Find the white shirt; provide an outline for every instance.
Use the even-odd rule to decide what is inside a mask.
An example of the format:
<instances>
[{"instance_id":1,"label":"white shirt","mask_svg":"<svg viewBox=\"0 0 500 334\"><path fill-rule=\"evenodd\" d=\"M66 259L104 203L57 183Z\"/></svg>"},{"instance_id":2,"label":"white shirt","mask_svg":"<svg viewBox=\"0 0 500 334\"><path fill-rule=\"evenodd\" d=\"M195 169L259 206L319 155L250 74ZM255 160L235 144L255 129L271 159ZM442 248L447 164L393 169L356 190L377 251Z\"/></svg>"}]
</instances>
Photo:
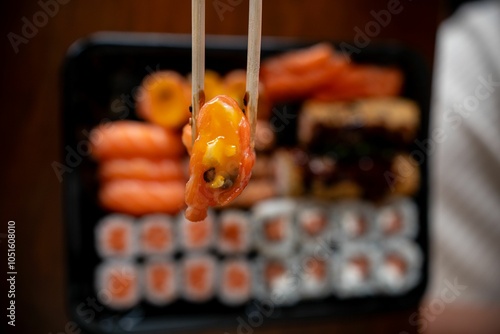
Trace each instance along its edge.
<instances>
[{"instance_id":1,"label":"white shirt","mask_svg":"<svg viewBox=\"0 0 500 334\"><path fill-rule=\"evenodd\" d=\"M431 177L430 181L431 197L430 229L431 233L431 278L428 298L437 298L446 286L444 282L456 280L467 288L462 291L456 300L488 302L500 302L500 1L471 3L459 9L456 14L443 23L438 32L436 60L433 86L432 117L429 137L436 147L430 154Z\"/></svg>"}]
</instances>

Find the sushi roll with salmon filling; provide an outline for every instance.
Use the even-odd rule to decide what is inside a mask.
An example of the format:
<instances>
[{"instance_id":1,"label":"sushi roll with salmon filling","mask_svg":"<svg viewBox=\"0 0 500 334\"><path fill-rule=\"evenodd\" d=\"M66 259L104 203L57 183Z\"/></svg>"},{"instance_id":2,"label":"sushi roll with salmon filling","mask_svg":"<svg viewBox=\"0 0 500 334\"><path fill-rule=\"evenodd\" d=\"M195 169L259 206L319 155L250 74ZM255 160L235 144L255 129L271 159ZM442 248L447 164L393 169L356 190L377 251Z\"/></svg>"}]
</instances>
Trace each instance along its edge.
<instances>
[{"instance_id":1,"label":"sushi roll with salmon filling","mask_svg":"<svg viewBox=\"0 0 500 334\"><path fill-rule=\"evenodd\" d=\"M294 227L295 204L291 200L269 200L261 203L254 207L253 213L256 224L255 242L258 249L261 253L270 256L285 257L291 253L296 243L296 235Z\"/></svg>"},{"instance_id":2,"label":"sushi roll with salmon filling","mask_svg":"<svg viewBox=\"0 0 500 334\"><path fill-rule=\"evenodd\" d=\"M303 247L307 249L317 249L319 240L329 240L330 236L329 233L330 229L329 214L328 210L324 207L313 203L308 202L302 204L299 208L297 218L298 233L300 237Z\"/></svg>"},{"instance_id":3,"label":"sushi roll with salmon filling","mask_svg":"<svg viewBox=\"0 0 500 334\"><path fill-rule=\"evenodd\" d=\"M162 306L170 303L176 299L178 290L177 288L178 284L177 269L174 263L170 261L159 259L150 259L145 263L144 270L145 296L147 301L155 305Z\"/></svg>"},{"instance_id":4,"label":"sushi roll with salmon filling","mask_svg":"<svg viewBox=\"0 0 500 334\"><path fill-rule=\"evenodd\" d=\"M208 248L212 247L215 238L214 223L213 214L209 213L205 219L201 221L195 222L190 221L183 216L185 215L181 215L180 219L181 221L179 226L180 230L180 237L182 245L184 249L192 251L197 250L205 250Z\"/></svg>"},{"instance_id":5,"label":"sushi roll with salmon filling","mask_svg":"<svg viewBox=\"0 0 500 334\"><path fill-rule=\"evenodd\" d=\"M118 310L130 309L139 303L140 296L140 286L139 273L136 267L133 263L124 261L112 261L103 262L96 268L95 277L97 297L102 304L110 308Z\"/></svg>"},{"instance_id":6,"label":"sushi roll with salmon filling","mask_svg":"<svg viewBox=\"0 0 500 334\"><path fill-rule=\"evenodd\" d=\"M219 296L222 302L229 305L236 305L244 303L251 297L252 289L252 278L250 266L247 261L240 259L230 259L232 260L227 260L221 264L220 273L221 275L219 283Z\"/></svg>"},{"instance_id":7,"label":"sushi roll with salmon filling","mask_svg":"<svg viewBox=\"0 0 500 334\"><path fill-rule=\"evenodd\" d=\"M376 292L376 287L375 270L378 266L380 253L372 244L353 242L343 246L338 260L333 264L336 265L335 273L336 277L334 289L340 297L368 296Z\"/></svg>"},{"instance_id":8,"label":"sushi roll with salmon filling","mask_svg":"<svg viewBox=\"0 0 500 334\"><path fill-rule=\"evenodd\" d=\"M174 228L171 220L168 215L150 215L142 218L140 224L140 242L141 250L144 255L150 255L171 254L175 249L175 242L176 238L174 232Z\"/></svg>"},{"instance_id":9,"label":"sushi roll with salmon filling","mask_svg":"<svg viewBox=\"0 0 500 334\"><path fill-rule=\"evenodd\" d=\"M327 260L320 257L316 257L311 255L306 255L301 258L300 262L301 276L300 275L301 283L301 293L304 298L319 298L327 295L330 288L329 284L330 282L330 272L329 263Z\"/></svg>"},{"instance_id":10,"label":"sushi roll with salmon filling","mask_svg":"<svg viewBox=\"0 0 500 334\"><path fill-rule=\"evenodd\" d=\"M199 303L207 301L214 296L216 277L216 262L214 258L208 255L193 255L186 257L182 264L182 289L184 298L190 302Z\"/></svg>"},{"instance_id":11,"label":"sushi roll with salmon filling","mask_svg":"<svg viewBox=\"0 0 500 334\"><path fill-rule=\"evenodd\" d=\"M232 211L224 211L220 216L220 221L218 234L218 249L223 254L244 253L249 251L251 243L251 235L250 231L251 225L248 217L243 211L230 210Z\"/></svg>"},{"instance_id":12,"label":"sushi roll with salmon filling","mask_svg":"<svg viewBox=\"0 0 500 334\"><path fill-rule=\"evenodd\" d=\"M341 241L364 238L369 238L374 235L373 220L373 208L367 202L353 201L347 201L338 204L334 209L334 221L336 222L336 226L335 226L337 234Z\"/></svg>"},{"instance_id":13,"label":"sushi roll with salmon filling","mask_svg":"<svg viewBox=\"0 0 500 334\"><path fill-rule=\"evenodd\" d=\"M402 236L410 238L415 238L418 232L418 210L416 204L411 200L407 198L400 198L391 201L378 210L375 221L378 230L380 234L385 237L394 236Z\"/></svg>"},{"instance_id":14,"label":"sushi roll with salmon filling","mask_svg":"<svg viewBox=\"0 0 500 334\"><path fill-rule=\"evenodd\" d=\"M294 262L290 259L286 260L282 259L264 258L258 258L255 263L255 275L256 282L254 290L257 298L261 300L270 300L276 305L293 305L299 300L300 294L300 288L299 275L293 271L293 266Z\"/></svg>"},{"instance_id":15,"label":"sushi roll with salmon filling","mask_svg":"<svg viewBox=\"0 0 500 334\"><path fill-rule=\"evenodd\" d=\"M421 277L422 260L423 256L421 251L415 243L411 241L402 239L392 239L385 243L381 263L377 270L377 279L380 287L386 294L400 294L406 292L417 285Z\"/></svg>"},{"instance_id":16,"label":"sushi roll with salmon filling","mask_svg":"<svg viewBox=\"0 0 500 334\"><path fill-rule=\"evenodd\" d=\"M136 255L137 247L134 219L129 216L117 214L113 214L107 216L100 220L95 229L96 245L97 251L100 256L104 258L109 257L131 257Z\"/></svg>"}]
</instances>

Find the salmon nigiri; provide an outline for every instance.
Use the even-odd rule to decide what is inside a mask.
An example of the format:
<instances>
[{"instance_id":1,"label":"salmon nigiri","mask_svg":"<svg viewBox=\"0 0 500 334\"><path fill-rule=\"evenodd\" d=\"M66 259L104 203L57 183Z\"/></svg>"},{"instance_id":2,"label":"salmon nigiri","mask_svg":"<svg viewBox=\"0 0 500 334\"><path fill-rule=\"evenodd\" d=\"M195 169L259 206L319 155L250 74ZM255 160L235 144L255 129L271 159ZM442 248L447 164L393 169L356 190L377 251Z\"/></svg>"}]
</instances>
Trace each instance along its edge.
<instances>
[{"instance_id":1,"label":"salmon nigiri","mask_svg":"<svg viewBox=\"0 0 500 334\"><path fill-rule=\"evenodd\" d=\"M183 136L184 142L191 153L190 166L190 178L187 184L185 199L188 206L186 213L186 218L192 221L202 221L207 215L208 206L223 206L229 203L239 195L248 183L255 160L255 154L250 144L250 125L245 114L234 99L221 95L214 98L203 106L200 110L196 121L197 131L197 136L191 149L187 135ZM183 133L187 134L191 131L187 127Z\"/></svg>"}]
</instances>

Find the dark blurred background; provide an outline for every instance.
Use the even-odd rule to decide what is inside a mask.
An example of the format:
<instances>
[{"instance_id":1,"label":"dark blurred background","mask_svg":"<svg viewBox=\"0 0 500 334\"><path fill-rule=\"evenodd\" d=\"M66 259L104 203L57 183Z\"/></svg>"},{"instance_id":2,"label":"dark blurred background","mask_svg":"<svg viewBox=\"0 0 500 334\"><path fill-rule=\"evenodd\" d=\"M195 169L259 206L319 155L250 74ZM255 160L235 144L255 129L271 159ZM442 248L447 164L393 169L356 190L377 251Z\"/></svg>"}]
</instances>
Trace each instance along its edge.
<instances>
[{"instance_id":1,"label":"dark blurred background","mask_svg":"<svg viewBox=\"0 0 500 334\"><path fill-rule=\"evenodd\" d=\"M3 36L1 46L2 64L1 87L2 115L0 136L4 152L1 166L0 215L3 234L8 220L16 220L17 262L17 313L15 333L64 333L68 318L65 308L65 264L64 233L61 210L61 186L51 166L52 162L59 159L61 130L61 70L66 51L74 41L98 31L117 31L191 33L190 1L159 0L153 1L86 0L60 1L57 11L33 36L14 47L9 39L10 32L21 35L25 17L32 21L33 15L42 9L41 4L50 1L2 1L0 23ZM356 36L356 27L363 28L365 24L373 19L370 12L385 9L391 1L385 0L264 0L263 23L262 34L270 36L287 36L310 40L352 41ZM396 40L420 52L432 70L437 26L458 5L458 1L447 3L430 0L402 0L403 12L393 16L390 22L372 41ZM265 326L257 332L280 333L321 333L337 331L343 333L385 333L416 332L416 327L409 324L409 316L417 310L403 310L394 313L357 318L303 324L299 326ZM215 1L207 1L206 31L210 34L246 35L247 29L248 5L245 0L223 15L222 21L213 6ZM2 260L6 252L2 242ZM7 322L3 314L2 327Z\"/></svg>"}]
</instances>

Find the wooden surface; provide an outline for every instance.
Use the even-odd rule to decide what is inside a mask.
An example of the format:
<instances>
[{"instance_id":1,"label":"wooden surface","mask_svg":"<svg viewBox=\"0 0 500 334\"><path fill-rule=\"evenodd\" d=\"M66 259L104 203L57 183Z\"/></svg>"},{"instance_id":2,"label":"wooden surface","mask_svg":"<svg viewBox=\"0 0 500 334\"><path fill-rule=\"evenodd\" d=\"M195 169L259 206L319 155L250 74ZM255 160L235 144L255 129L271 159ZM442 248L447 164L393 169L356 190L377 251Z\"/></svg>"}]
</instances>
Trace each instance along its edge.
<instances>
[{"instance_id":1,"label":"wooden surface","mask_svg":"<svg viewBox=\"0 0 500 334\"><path fill-rule=\"evenodd\" d=\"M63 333L68 320L64 303L65 272L64 259L64 233L61 215L61 186L51 167L52 161L60 161L60 69L66 50L76 40L100 30L190 33L190 0L126 1L74 0L59 6L57 13L49 19L27 43L19 45L19 52L15 53L7 37L10 32L22 34L23 16L31 22L41 8L37 1L10 1L1 5L2 58L1 97L3 104L0 138L3 144L4 156L1 166L1 233L5 233L7 220L15 220L17 224L17 291L16 298L18 307L16 333ZM300 37L315 40L325 39L351 42L356 36L355 27L365 30L365 25L374 19L369 12L387 9L388 1L352 0L333 1L329 0L265 0L263 14L263 35ZM439 11L433 1L419 1L401 0L402 11L392 16L389 24L373 37L373 41L392 39L402 42L420 51L431 64L433 53L434 39ZM416 329L408 324L408 317L413 311L361 318L279 327L264 326L255 332L282 333L324 333L337 331L341 333L398 333L403 330L410 333ZM246 34L248 5L245 1L219 16L214 6L217 2L209 0L207 4L207 34ZM1 243L2 259L5 253L5 243Z\"/></svg>"}]
</instances>

